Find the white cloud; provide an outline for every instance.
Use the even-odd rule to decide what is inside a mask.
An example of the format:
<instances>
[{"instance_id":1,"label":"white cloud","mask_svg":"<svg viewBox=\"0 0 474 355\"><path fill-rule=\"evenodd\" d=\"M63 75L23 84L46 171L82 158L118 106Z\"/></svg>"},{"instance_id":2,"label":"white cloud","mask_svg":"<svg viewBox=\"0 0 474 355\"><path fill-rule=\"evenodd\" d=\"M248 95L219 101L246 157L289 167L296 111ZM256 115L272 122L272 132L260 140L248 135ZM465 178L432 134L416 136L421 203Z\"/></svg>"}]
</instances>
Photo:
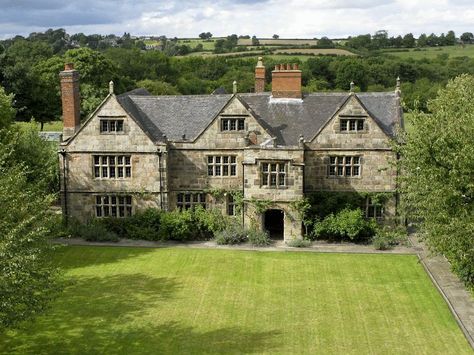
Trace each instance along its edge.
<instances>
[{"instance_id":1,"label":"white cloud","mask_svg":"<svg viewBox=\"0 0 474 355\"><path fill-rule=\"evenodd\" d=\"M53 8L52 4L60 3L58 0L35 0L35 9L26 6L34 0L0 0L0 6L5 5L0 16L0 37L17 33L26 34L33 31L45 30L50 27L65 27L68 32L103 33L115 33L120 34L126 31L136 35L143 34L165 35L171 37L194 37L204 31L210 31L215 37L234 33L268 37L276 33L283 37L340 37L374 32L380 29L388 30L390 36L412 32L416 35L433 32L438 33L454 30L458 35L465 31L473 32L474 12L471 0L357 0L277 0L259 1L251 0L185 1L120 0L85 0L81 1L71 0L62 3L68 6ZM44 2L44 9L39 5Z\"/></svg>"}]
</instances>

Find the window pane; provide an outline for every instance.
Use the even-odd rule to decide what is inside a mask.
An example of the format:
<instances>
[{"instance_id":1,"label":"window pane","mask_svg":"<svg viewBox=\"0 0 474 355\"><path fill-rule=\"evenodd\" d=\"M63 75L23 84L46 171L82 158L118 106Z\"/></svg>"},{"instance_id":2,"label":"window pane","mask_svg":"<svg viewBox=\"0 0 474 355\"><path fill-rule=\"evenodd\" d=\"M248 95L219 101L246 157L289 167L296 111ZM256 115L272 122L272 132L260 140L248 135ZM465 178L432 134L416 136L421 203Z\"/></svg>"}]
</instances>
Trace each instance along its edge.
<instances>
[{"instance_id":1,"label":"window pane","mask_svg":"<svg viewBox=\"0 0 474 355\"><path fill-rule=\"evenodd\" d=\"M208 163L211 164L213 163L213 156L208 156Z\"/></svg>"},{"instance_id":2,"label":"window pane","mask_svg":"<svg viewBox=\"0 0 474 355\"><path fill-rule=\"evenodd\" d=\"M125 159L125 165L130 165L130 156L126 156Z\"/></svg>"},{"instance_id":3,"label":"window pane","mask_svg":"<svg viewBox=\"0 0 474 355\"><path fill-rule=\"evenodd\" d=\"M221 174L221 166L215 166L215 174L216 176L220 176Z\"/></svg>"},{"instance_id":4,"label":"window pane","mask_svg":"<svg viewBox=\"0 0 474 355\"><path fill-rule=\"evenodd\" d=\"M263 173L262 176L262 185L268 185L268 175L267 173Z\"/></svg>"},{"instance_id":5,"label":"window pane","mask_svg":"<svg viewBox=\"0 0 474 355\"><path fill-rule=\"evenodd\" d=\"M123 156L118 156L117 159L118 157L117 162L118 165L123 165Z\"/></svg>"},{"instance_id":6,"label":"window pane","mask_svg":"<svg viewBox=\"0 0 474 355\"><path fill-rule=\"evenodd\" d=\"M220 156L216 156L215 158L215 162L216 164L220 164L221 162L221 157Z\"/></svg>"},{"instance_id":7,"label":"window pane","mask_svg":"<svg viewBox=\"0 0 474 355\"><path fill-rule=\"evenodd\" d=\"M111 199L111 204L114 204L114 206L117 202L116 196L113 196L109 199Z\"/></svg>"},{"instance_id":8,"label":"window pane","mask_svg":"<svg viewBox=\"0 0 474 355\"><path fill-rule=\"evenodd\" d=\"M185 202L190 202L191 200L191 195L189 194L185 194L184 198L185 196Z\"/></svg>"},{"instance_id":9,"label":"window pane","mask_svg":"<svg viewBox=\"0 0 474 355\"><path fill-rule=\"evenodd\" d=\"M107 167L103 167L102 170L102 177L108 177L108 169Z\"/></svg>"},{"instance_id":10,"label":"window pane","mask_svg":"<svg viewBox=\"0 0 474 355\"><path fill-rule=\"evenodd\" d=\"M270 185L272 186L276 186L276 174L271 174L270 179Z\"/></svg>"},{"instance_id":11,"label":"window pane","mask_svg":"<svg viewBox=\"0 0 474 355\"><path fill-rule=\"evenodd\" d=\"M227 176L229 175L229 171L228 167L229 169L228 165L224 165L223 168L222 176L223 174L223 176Z\"/></svg>"},{"instance_id":12,"label":"window pane","mask_svg":"<svg viewBox=\"0 0 474 355\"><path fill-rule=\"evenodd\" d=\"M266 163L263 163L262 166L262 171L267 172L268 170L268 165L270 164Z\"/></svg>"},{"instance_id":13,"label":"window pane","mask_svg":"<svg viewBox=\"0 0 474 355\"><path fill-rule=\"evenodd\" d=\"M108 216L110 215L109 210L109 206L104 206L103 209L103 215L107 217Z\"/></svg>"},{"instance_id":14,"label":"window pane","mask_svg":"<svg viewBox=\"0 0 474 355\"><path fill-rule=\"evenodd\" d=\"M285 176L284 174L280 174L279 177L279 184L280 186L284 186L285 184Z\"/></svg>"},{"instance_id":15,"label":"window pane","mask_svg":"<svg viewBox=\"0 0 474 355\"><path fill-rule=\"evenodd\" d=\"M132 201L132 197L130 196L126 196L126 203L129 205L131 205Z\"/></svg>"},{"instance_id":16,"label":"window pane","mask_svg":"<svg viewBox=\"0 0 474 355\"><path fill-rule=\"evenodd\" d=\"M100 163L100 157L98 156L94 156L94 163L95 165L99 165Z\"/></svg>"},{"instance_id":17,"label":"window pane","mask_svg":"<svg viewBox=\"0 0 474 355\"><path fill-rule=\"evenodd\" d=\"M336 175L336 167L334 166L330 166L329 169L329 175L332 176Z\"/></svg>"},{"instance_id":18,"label":"window pane","mask_svg":"<svg viewBox=\"0 0 474 355\"><path fill-rule=\"evenodd\" d=\"M350 131L354 131L356 128L356 124L355 120L350 120L349 123L349 129Z\"/></svg>"},{"instance_id":19,"label":"window pane","mask_svg":"<svg viewBox=\"0 0 474 355\"><path fill-rule=\"evenodd\" d=\"M125 170L125 177L127 177L127 178L131 177L131 169L130 167L126 167Z\"/></svg>"},{"instance_id":20,"label":"window pane","mask_svg":"<svg viewBox=\"0 0 474 355\"><path fill-rule=\"evenodd\" d=\"M230 158L230 162L233 164L236 163L236 157L235 156L231 156Z\"/></svg>"},{"instance_id":21,"label":"window pane","mask_svg":"<svg viewBox=\"0 0 474 355\"><path fill-rule=\"evenodd\" d=\"M101 196L96 196L96 204L101 204L102 202Z\"/></svg>"},{"instance_id":22,"label":"window pane","mask_svg":"<svg viewBox=\"0 0 474 355\"><path fill-rule=\"evenodd\" d=\"M123 130L123 122L124 121L120 120L116 122L118 123L117 124L116 129L118 132L122 132Z\"/></svg>"},{"instance_id":23,"label":"window pane","mask_svg":"<svg viewBox=\"0 0 474 355\"><path fill-rule=\"evenodd\" d=\"M343 131L347 131L347 120L341 120L340 123L340 130Z\"/></svg>"},{"instance_id":24,"label":"window pane","mask_svg":"<svg viewBox=\"0 0 474 355\"><path fill-rule=\"evenodd\" d=\"M95 167L94 170L94 176L97 178L101 177L100 176L100 169L99 167Z\"/></svg>"},{"instance_id":25,"label":"window pane","mask_svg":"<svg viewBox=\"0 0 474 355\"><path fill-rule=\"evenodd\" d=\"M109 165L115 165L115 156L109 156L108 161L109 159Z\"/></svg>"},{"instance_id":26,"label":"window pane","mask_svg":"<svg viewBox=\"0 0 474 355\"><path fill-rule=\"evenodd\" d=\"M360 172L359 166L354 166L353 169L353 175L355 176L359 176Z\"/></svg>"},{"instance_id":27,"label":"window pane","mask_svg":"<svg viewBox=\"0 0 474 355\"><path fill-rule=\"evenodd\" d=\"M270 171L275 172L273 171L277 171L277 164L270 164Z\"/></svg>"},{"instance_id":28,"label":"window pane","mask_svg":"<svg viewBox=\"0 0 474 355\"><path fill-rule=\"evenodd\" d=\"M118 203L121 205L125 204L124 203L124 197L123 196L119 196L118 199Z\"/></svg>"},{"instance_id":29,"label":"window pane","mask_svg":"<svg viewBox=\"0 0 474 355\"><path fill-rule=\"evenodd\" d=\"M116 174L115 174L116 172L115 167L111 167L109 170L109 177L111 178L115 178Z\"/></svg>"},{"instance_id":30,"label":"window pane","mask_svg":"<svg viewBox=\"0 0 474 355\"><path fill-rule=\"evenodd\" d=\"M116 217L117 215L117 208L116 206L112 206L111 209L111 215L112 217Z\"/></svg>"},{"instance_id":31,"label":"window pane","mask_svg":"<svg viewBox=\"0 0 474 355\"><path fill-rule=\"evenodd\" d=\"M231 166L231 171L230 175L235 176L236 174L236 166Z\"/></svg>"},{"instance_id":32,"label":"window pane","mask_svg":"<svg viewBox=\"0 0 474 355\"><path fill-rule=\"evenodd\" d=\"M336 164L336 157L330 157L330 164Z\"/></svg>"},{"instance_id":33,"label":"window pane","mask_svg":"<svg viewBox=\"0 0 474 355\"><path fill-rule=\"evenodd\" d=\"M357 123L357 129L358 131L362 131L364 128L364 120L358 120Z\"/></svg>"},{"instance_id":34,"label":"window pane","mask_svg":"<svg viewBox=\"0 0 474 355\"><path fill-rule=\"evenodd\" d=\"M222 130L229 130L229 124L228 120L222 120Z\"/></svg>"},{"instance_id":35,"label":"window pane","mask_svg":"<svg viewBox=\"0 0 474 355\"><path fill-rule=\"evenodd\" d=\"M360 163L360 157L353 157L353 164L356 165Z\"/></svg>"},{"instance_id":36,"label":"window pane","mask_svg":"<svg viewBox=\"0 0 474 355\"><path fill-rule=\"evenodd\" d=\"M279 164L279 171L281 172L285 172L285 164Z\"/></svg>"},{"instance_id":37,"label":"window pane","mask_svg":"<svg viewBox=\"0 0 474 355\"><path fill-rule=\"evenodd\" d=\"M212 166L208 166L208 176L213 176L213 166L211 165Z\"/></svg>"},{"instance_id":38,"label":"window pane","mask_svg":"<svg viewBox=\"0 0 474 355\"><path fill-rule=\"evenodd\" d=\"M234 119L230 120L230 129L231 131L235 131L236 129L236 121L237 120Z\"/></svg>"},{"instance_id":39,"label":"window pane","mask_svg":"<svg viewBox=\"0 0 474 355\"><path fill-rule=\"evenodd\" d=\"M123 178L124 174L123 176L123 167L118 167L117 175L119 178Z\"/></svg>"},{"instance_id":40,"label":"window pane","mask_svg":"<svg viewBox=\"0 0 474 355\"><path fill-rule=\"evenodd\" d=\"M244 130L245 126L244 128L245 124L244 126L244 120L238 120L238 130Z\"/></svg>"},{"instance_id":41,"label":"window pane","mask_svg":"<svg viewBox=\"0 0 474 355\"><path fill-rule=\"evenodd\" d=\"M110 132L115 132L116 130L116 121L109 121L109 124Z\"/></svg>"},{"instance_id":42,"label":"window pane","mask_svg":"<svg viewBox=\"0 0 474 355\"><path fill-rule=\"evenodd\" d=\"M337 166L337 175L342 176L343 176L343 166Z\"/></svg>"},{"instance_id":43,"label":"window pane","mask_svg":"<svg viewBox=\"0 0 474 355\"><path fill-rule=\"evenodd\" d=\"M183 202L183 194L181 193L180 192L177 196L177 201L179 202Z\"/></svg>"},{"instance_id":44,"label":"window pane","mask_svg":"<svg viewBox=\"0 0 474 355\"><path fill-rule=\"evenodd\" d=\"M96 206L96 217L101 217L102 215L102 208L100 206Z\"/></svg>"}]
</instances>

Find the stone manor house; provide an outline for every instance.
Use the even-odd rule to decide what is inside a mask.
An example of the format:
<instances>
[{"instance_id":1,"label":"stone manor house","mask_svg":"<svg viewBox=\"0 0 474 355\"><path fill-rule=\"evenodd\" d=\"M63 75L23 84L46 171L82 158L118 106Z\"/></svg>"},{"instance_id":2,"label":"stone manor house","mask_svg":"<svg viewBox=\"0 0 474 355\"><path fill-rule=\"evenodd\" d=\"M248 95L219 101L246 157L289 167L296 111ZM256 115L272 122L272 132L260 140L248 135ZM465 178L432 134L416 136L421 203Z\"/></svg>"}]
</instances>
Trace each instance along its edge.
<instances>
[{"instance_id":1,"label":"stone manor house","mask_svg":"<svg viewBox=\"0 0 474 355\"><path fill-rule=\"evenodd\" d=\"M234 94L166 96L152 96L143 88L116 96L110 82L109 94L90 117L81 125L80 116L79 74L70 63L60 74L64 127L60 151L62 208L65 215L84 221L93 217L124 217L149 207L169 210L190 208L199 205L209 208L220 208L224 213L238 216L246 226L253 224L287 240L302 237L302 222L293 205L305 195L320 191L395 192L397 171L391 162L397 158L389 143L403 122L398 81L394 92L367 93L339 92L302 94L301 73L297 65L278 64L272 72L272 92L265 92L265 68L260 57L255 69L255 93L238 93L234 82ZM384 206L372 205L369 198L365 207L368 218L390 219L396 215L397 199L394 193ZM267 201L266 210L257 209L255 201ZM237 207L236 195L242 203Z\"/></svg>"}]
</instances>

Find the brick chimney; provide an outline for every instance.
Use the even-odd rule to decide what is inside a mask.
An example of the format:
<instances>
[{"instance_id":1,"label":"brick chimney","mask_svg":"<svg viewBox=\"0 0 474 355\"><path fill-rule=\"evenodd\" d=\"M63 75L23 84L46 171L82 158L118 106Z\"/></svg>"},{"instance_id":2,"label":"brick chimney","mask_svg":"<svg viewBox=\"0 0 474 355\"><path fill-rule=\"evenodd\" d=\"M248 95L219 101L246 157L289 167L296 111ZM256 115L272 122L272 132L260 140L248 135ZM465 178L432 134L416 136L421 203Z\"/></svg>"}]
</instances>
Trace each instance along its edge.
<instances>
[{"instance_id":1,"label":"brick chimney","mask_svg":"<svg viewBox=\"0 0 474 355\"><path fill-rule=\"evenodd\" d=\"M259 56L258 61L255 70L255 93L257 93L264 92L265 86L265 68L263 64L263 58Z\"/></svg>"},{"instance_id":2,"label":"brick chimney","mask_svg":"<svg viewBox=\"0 0 474 355\"><path fill-rule=\"evenodd\" d=\"M291 64L282 64L274 66L276 67L272 72L272 94L273 98L293 98L300 99L302 98L301 83L302 73L299 69L297 64L289 65Z\"/></svg>"},{"instance_id":3,"label":"brick chimney","mask_svg":"<svg viewBox=\"0 0 474 355\"><path fill-rule=\"evenodd\" d=\"M63 116L63 140L66 140L76 133L80 126L80 103L79 80L79 72L75 70L72 63L66 63L64 71L59 72L60 80L62 104Z\"/></svg>"}]
</instances>

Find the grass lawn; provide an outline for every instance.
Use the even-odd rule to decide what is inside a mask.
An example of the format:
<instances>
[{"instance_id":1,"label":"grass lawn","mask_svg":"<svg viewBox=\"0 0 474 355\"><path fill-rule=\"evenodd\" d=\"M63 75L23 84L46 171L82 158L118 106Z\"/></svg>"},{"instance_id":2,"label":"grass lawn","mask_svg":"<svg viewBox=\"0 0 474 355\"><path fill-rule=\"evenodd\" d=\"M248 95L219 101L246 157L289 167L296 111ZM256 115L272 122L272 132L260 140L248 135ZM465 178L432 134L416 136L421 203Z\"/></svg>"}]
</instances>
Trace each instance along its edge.
<instances>
[{"instance_id":1,"label":"grass lawn","mask_svg":"<svg viewBox=\"0 0 474 355\"><path fill-rule=\"evenodd\" d=\"M472 44L470 45L466 45L464 48L460 45L453 46L435 47L430 47L422 48L422 50L416 51L411 49L407 52L390 52L390 50L383 51L387 54L397 56L401 58L411 58L416 59L429 58L431 59L436 57L441 54L449 54L450 57L460 57L465 56L473 58L474 56L474 45Z\"/></svg>"},{"instance_id":2,"label":"grass lawn","mask_svg":"<svg viewBox=\"0 0 474 355\"><path fill-rule=\"evenodd\" d=\"M44 124L43 131L54 131L61 132L63 128L63 122L61 121L51 121L53 122L48 122ZM18 122L18 121L14 123L21 126L24 126L29 124L29 122ZM40 124L38 121L37 124L38 128L40 128Z\"/></svg>"},{"instance_id":3,"label":"grass lawn","mask_svg":"<svg viewBox=\"0 0 474 355\"><path fill-rule=\"evenodd\" d=\"M0 337L0 353L63 354L158 354L233 353L304 354L472 354L471 350L444 301L429 279L415 255L377 255L325 254L294 252L257 252L169 248L160 249L97 247L65 247L58 252L57 261L65 267L70 284L48 313L17 331L10 331Z\"/></svg>"}]
</instances>

